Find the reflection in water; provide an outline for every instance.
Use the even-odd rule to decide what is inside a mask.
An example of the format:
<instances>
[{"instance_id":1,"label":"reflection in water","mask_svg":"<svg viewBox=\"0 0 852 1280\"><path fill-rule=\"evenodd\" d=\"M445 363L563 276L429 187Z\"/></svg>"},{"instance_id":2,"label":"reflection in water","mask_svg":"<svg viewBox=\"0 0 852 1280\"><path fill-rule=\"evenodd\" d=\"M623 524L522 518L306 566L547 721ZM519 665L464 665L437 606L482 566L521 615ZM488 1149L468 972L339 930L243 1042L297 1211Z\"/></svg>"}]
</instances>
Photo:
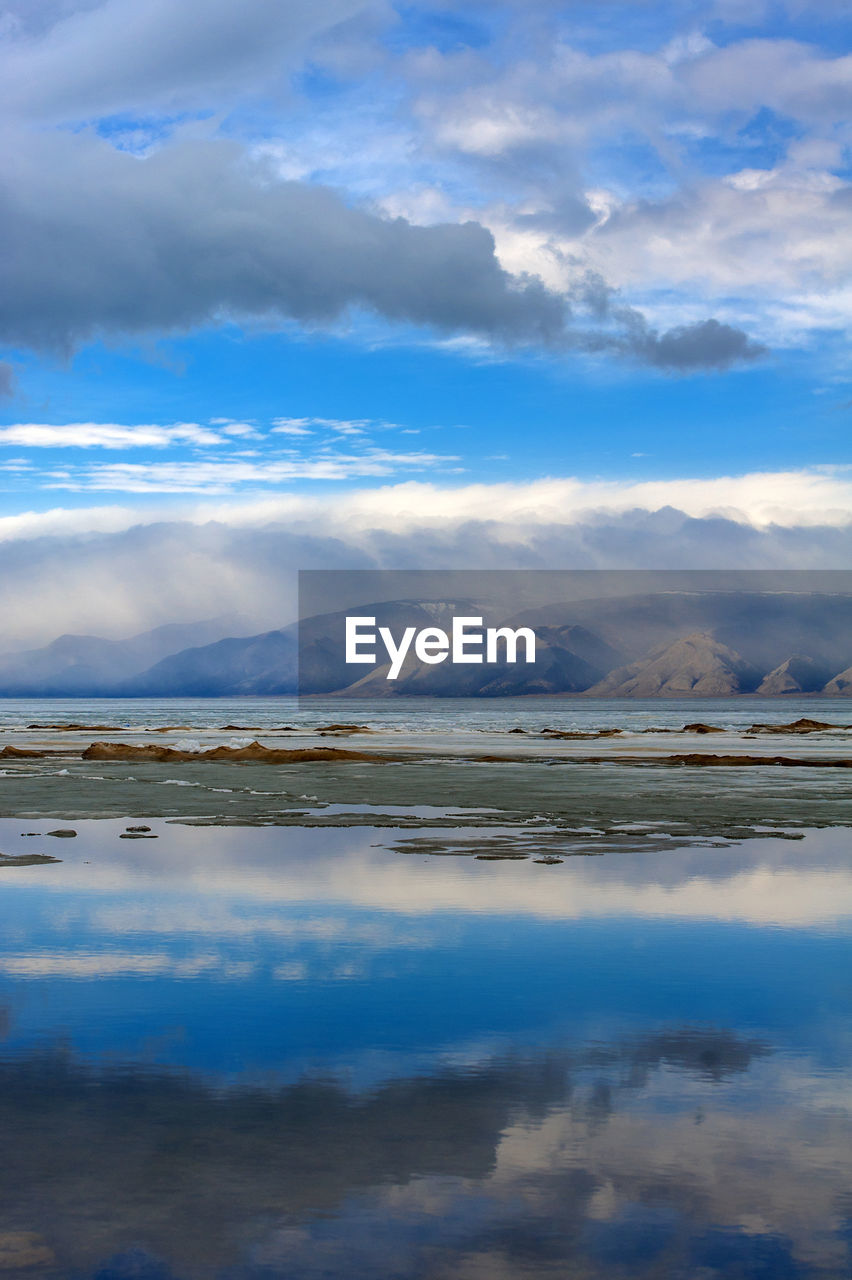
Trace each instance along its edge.
<instances>
[{"instance_id":1,"label":"reflection in water","mask_svg":"<svg viewBox=\"0 0 852 1280\"><path fill-rule=\"evenodd\" d=\"M63 1279L372 1280L555 1280L567 1276L755 1280L847 1276L852 1241L849 928L852 881L844 832L817 832L794 844L766 839L734 849L611 856L550 867L404 857L378 848L383 833L184 829L152 822L161 839L143 847L118 843L123 824L85 823L61 865L5 871L0 902L0 1275ZM2 833L12 853L20 825Z\"/></svg>"}]
</instances>

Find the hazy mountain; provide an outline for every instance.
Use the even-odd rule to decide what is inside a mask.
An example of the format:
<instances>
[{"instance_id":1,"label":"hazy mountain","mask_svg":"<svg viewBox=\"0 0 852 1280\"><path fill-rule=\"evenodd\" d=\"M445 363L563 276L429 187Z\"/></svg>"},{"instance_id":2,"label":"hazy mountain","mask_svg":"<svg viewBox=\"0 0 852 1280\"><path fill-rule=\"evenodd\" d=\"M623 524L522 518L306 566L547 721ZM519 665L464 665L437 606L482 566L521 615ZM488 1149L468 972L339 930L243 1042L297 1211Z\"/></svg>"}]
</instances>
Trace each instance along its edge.
<instances>
[{"instance_id":1,"label":"hazy mountain","mask_svg":"<svg viewBox=\"0 0 852 1280\"><path fill-rule=\"evenodd\" d=\"M350 696L457 696L481 697L580 692L599 680L625 656L583 628L570 626L561 628L539 627L536 632L536 661L531 665L522 660L511 664L506 661L458 666L447 661L436 665L422 664L410 651L397 679L391 682L387 679L388 663L371 669L358 681L337 690ZM351 666L344 669L344 678L351 678Z\"/></svg>"},{"instance_id":2,"label":"hazy mountain","mask_svg":"<svg viewBox=\"0 0 852 1280\"><path fill-rule=\"evenodd\" d=\"M405 627L451 629L453 616L480 616L484 612L474 601L424 601L406 600L363 605L357 609L318 615L294 626L256 636L225 640L173 654L118 687L117 692L134 696L204 696L290 694L296 691L297 661L300 671L300 689L306 693L345 692L352 696L491 696L532 693L578 692L595 683L626 656L583 627L538 628L537 660L533 666L523 662L454 666L448 662L437 665L422 664L410 653L397 681L386 680L387 664L363 669L345 663L344 635L346 614L374 617L376 629L387 626L399 638Z\"/></svg>"},{"instance_id":3,"label":"hazy mountain","mask_svg":"<svg viewBox=\"0 0 852 1280\"><path fill-rule=\"evenodd\" d=\"M375 628L388 627L398 639L406 627L421 629L432 626L451 631L453 616L481 616L483 609L470 600L438 601L401 600L392 602L372 603L357 608L319 615L303 620L299 625L299 681L301 692L318 694L334 692L348 687L376 669L345 664L345 620L347 615L375 617ZM402 687L398 680L391 683L391 694L395 683L399 693ZM382 685L389 683L381 675ZM378 653L384 652L379 644Z\"/></svg>"},{"instance_id":4,"label":"hazy mountain","mask_svg":"<svg viewBox=\"0 0 852 1280\"><path fill-rule=\"evenodd\" d=\"M820 692L831 674L824 664L802 655L794 655L766 675L755 692L765 696L780 696L790 694Z\"/></svg>"},{"instance_id":5,"label":"hazy mountain","mask_svg":"<svg viewBox=\"0 0 852 1280\"><path fill-rule=\"evenodd\" d=\"M706 633L695 633L668 645L657 647L645 658L614 671L604 680L586 690L591 696L636 697L726 696L754 691L760 681L760 672L733 650Z\"/></svg>"},{"instance_id":6,"label":"hazy mountain","mask_svg":"<svg viewBox=\"0 0 852 1280\"><path fill-rule=\"evenodd\" d=\"M576 624L586 627L626 654L629 659L639 659L657 647L695 633L707 633L734 650L764 674L773 670L794 654L805 655L834 672L844 670L852 661L852 594L826 593L732 591L728 592L667 592L562 603L520 613L512 619L512 625L557 626Z\"/></svg>"},{"instance_id":7,"label":"hazy mountain","mask_svg":"<svg viewBox=\"0 0 852 1280\"><path fill-rule=\"evenodd\" d=\"M106 693L142 696L294 694L300 667L302 693L344 693L350 696L492 696L586 692L601 696L724 696L760 690L761 694L852 692L852 595L820 593L748 592L665 592L555 604L500 620L472 600L401 600L369 604L310 617L300 624L258 635L235 635L229 620L161 628L123 642L66 635L45 648L0 659L0 694L48 695ZM387 666L354 666L345 664L345 618L354 614L375 618L375 627L389 627L397 640L405 627L437 626L450 632L453 616L484 616L485 625L532 626L537 633L537 663L423 664L410 655L395 682L386 680ZM377 656L384 657L384 646L378 641Z\"/></svg>"},{"instance_id":8,"label":"hazy mountain","mask_svg":"<svg viewBox=\"0 0 852 1280\"><path fill-rule=\"evenodd\" d=\"M300 624L254 636L225 640L174 654L123 686L122 692L135 696L231 696L290 694L297 692L297 671L301 668L301 688L306 692L327 694L351 683L365 668L345 664L345 617L357 614L374 617L376 627L387 626L398 636L405 627L450 626L453 614L475 611L476 606L468 601L442 602L395 601L314 616Z\"/></svg>"},{"instance_id":9,"label":"hazy mountain","mask_svg":"<svg viewBox=\"0 0 852 1280\"><path fill-rule=\"evenodd\" d=\"M293 628L242 638L228 638L209 645L190 648L169 656L132 680L124 682L119 691L126 696L204 696L291 694L296 693L297 643Z\"/></svg>"},{"instance_id":10,"label":"hazy mountain","mask_svg":"<svg viewBox=\"0 0 852 1280\"><path fill-rule=\"evenodd\" d=\"M0 696L94 696L113 693L116 685L144 671L168 655L184 650L189 646L203 644L249 629L250 625L242 616L232 614L210 620L187 624L169 624L124 640L110 640L95 636L64 635L42 648L4 655L0 659Z\"/></svg>"}]
</instances>

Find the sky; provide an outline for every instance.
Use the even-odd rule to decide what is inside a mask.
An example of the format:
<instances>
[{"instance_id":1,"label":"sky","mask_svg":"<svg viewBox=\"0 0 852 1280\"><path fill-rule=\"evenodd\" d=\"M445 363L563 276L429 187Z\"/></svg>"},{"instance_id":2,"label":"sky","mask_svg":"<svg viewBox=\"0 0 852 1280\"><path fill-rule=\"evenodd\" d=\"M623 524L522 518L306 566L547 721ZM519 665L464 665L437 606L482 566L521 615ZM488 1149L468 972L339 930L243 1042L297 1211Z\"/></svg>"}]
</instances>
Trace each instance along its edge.
<instances>
[{"instance_id":1,"label":"sky","mask_svg":"<svg viewBox=\"0 0 852 1280\"><path fill-rule=\"evenodd\" d=\"M14 591L6 641L83 628L108 633L207 612L219 599L273 625L280 575L319 565L614 567L847 567L852 546L852 367L847 338L852 312L852 52L852 5L845 0L503 0L396 4L381 0L9 0L0 6L2 170L0 193L0 587Z\"/></svg>"}]
</instances>

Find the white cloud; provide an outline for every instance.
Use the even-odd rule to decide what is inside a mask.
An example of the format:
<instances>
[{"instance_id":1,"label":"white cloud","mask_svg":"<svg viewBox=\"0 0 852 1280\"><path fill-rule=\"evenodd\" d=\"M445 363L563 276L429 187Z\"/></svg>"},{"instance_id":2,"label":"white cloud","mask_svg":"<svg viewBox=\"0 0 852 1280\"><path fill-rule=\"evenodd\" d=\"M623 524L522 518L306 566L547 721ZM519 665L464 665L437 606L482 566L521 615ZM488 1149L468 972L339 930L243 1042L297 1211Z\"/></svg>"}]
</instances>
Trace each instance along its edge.
<instances>
[{"instance_id":1,"label":"white cloud","mask_svg":"<svg viewBox=\"0 0 852 1280\"><path fill-rule=\"evenodd\" d=\"M311 435L317 429L330 431L341 436L364 435L367 429L384 429L390 424L364 419L341 419L318 417L291 418L280 417L273 420L272 433L296 436Z\"/></svg>"},{"instance_id":2,"label":"white cloud","mask_svg":"<svg viewBox=\"0 0 852 1280\"><path fill-rule=\"evenodd\" d=\"M238 422L231 422L222 427L222 434L229 437L244 438L258 438L261 434L256 427L248 423Z\"/></svg>"},{"instance_id":3,"label":"white cloud","mask_svg":"<svg viewBox=\"0 0 852 1280\"><path fill-rule=\"evenodd\" d=\"M241 451L238 456L243 460L219 459L166 463L127 463L99 464L72 472L52 472L53 479L41 486L46 489L132 493L228 493L240 488L262 488L298 481L342 481L366 476L385 477L398 472L439 467L446 470L446 464L458 461L454 455L437 455L423 452L399 453L370 448L358 455L337 453L329 449L309 458L291 457L283 459L271 456L256 462L245 460L256 455L256 451Z\"/></svg>"},{"instance_id":4,"label":"white cloud","mask_svg":"<svg viewBox=\"0 0 852 1280\"><path fill-rule=\"evenodd\" d=\"M316 526L363 530L378 526L402 532L421 527L454 527L470 521L496 522L514 535L522 528L578 524L594 515L613 515L637 510L651 512L670 507L698 519L720 516L759 527L774 525L782 527L829 525L844 526L852 522L852 468L818 469L781 472L758 472L741 475L637 482L548 478L524 483L474 484L448 488L417 480L368 490L349 491L332 499L285 494L258 508L244 508L240 519L254 520L263 512L269 518L316 522ZM227 518L226 510L217 508L218 515Z\"/></svg>"},{"instance_id":5,"label":"white cloud","mask_svg":"<svg viewBox=\"0 0 852 1280\"><path fill-rule=\"evenodd\" d=\"M195 423L179 423L168 426L158 425L127 425L88 422L59 425L24 423L0 427L0 445L36 448L95 448L115 450L146 447L163 448L176 444L200 446L218 445L223 443L222 435Z\"/></svg>"},{"instance_id":6,"label":"white cloud","mask_svg":"<svg viewBox=\"0 0 852 1280\"><path fill-rule=\"evenodd\" d=\"M846 528L852 524L852 467L841 465L701 478L686 477L663 480L583 480L572 477L550 477L530 482L444 486L417 480L319 495L286 492L267 497L154 508L145 515L129 506L50 510L0 517L0 542L35 536L114 531L170 519L201 526L211 520L236 527L259 527L271 522L293 525L301 530L349 536L380 528L403 535L425 527L452 531L471 522L486 523L494 529L494 538L508 541L539 528L570 528L593 519L607 521L633 512L648 514L671 508L695 520L724 518L754 529ZM130 491L134 479L141 485L173 484L176 492L206 492L210 486L223 492L236 484L286 483L290 478L346 479L345 471L367 465L391 468L421 459L423 465L447 461L436 455L385 454L378 450L361 457L329 457L315 463L285 460L274 473L268 465L230 462L102 465L89 472L103 489L108 481ZM314 466L318 469L306 478L303 468Z\"/></svg>"},{"instance_id":7,"label":"white cloud","mask_svg":"<svg viewBox=\"0 0 852 1280\"><path fill-rule=\"evenodd\" d=\"M272 433L296 436L307 436L312 434L309 424L316 422L311 418L286 418L280 417L273 419Z\"/></svg>"},{"instance_id":8,"label":"white cloud","mask_svg":"<svg viewBox=\"0 0 852 1280\"><path fill-rule=\"evenodd\" d=\"M296 570L307 568L527 568L842 569L852 559L852 471L840 469L642 483L607 483L553 478L525 484L451 486L410 481L371 488L337 487L335 492L257 494L261 463L249 464L252 493L193 496L193 478L185 471L151 477L143 466L135 483L149 493L171 481L181 497L151 503L142 511L123 504L24 513L0 519L0 594L4 601L4 648L8 651L47 643L63 632L126 636L169 622L188 622L230 611L248 616L257 632L285 624L296 615ZM205 479L224 488L227 474ZM122 488L133 486L121 472Z\"/></svg>"},{"instance_id":9,"label":"white cloud","mask_svg":"<svg viewBox=\"0 0 852 1280\"><path fill-rule=\"evenodd\" d=\"M852 189L846 173L846 150L852 142L852 56L832 57L805 43L776 38L735 40L717 48L699 32L680 34L653 53L630 49L628 29L624 48L591 55L555 37L534 59L508 57L497 75L488 59L431 54L414 63L421 90L416 105L422 131L448 164L462 156L468 182L451 215L459 219L474 216L494 233L500 262L512 274L535 273L554 291L569 292L585 268L597 271L656 323L675 324L711 313L773 343L800 342L820 327L849 328L852 263L848 226ZM712 175L694 145L701 139L715 146L718 156ZM753 122L760 111L797 123L786 138L781 124ZM389 210L415 207L402 191L384 198ZM450 217L445 198L440 216Z\"/></svg>"}]
</instances>

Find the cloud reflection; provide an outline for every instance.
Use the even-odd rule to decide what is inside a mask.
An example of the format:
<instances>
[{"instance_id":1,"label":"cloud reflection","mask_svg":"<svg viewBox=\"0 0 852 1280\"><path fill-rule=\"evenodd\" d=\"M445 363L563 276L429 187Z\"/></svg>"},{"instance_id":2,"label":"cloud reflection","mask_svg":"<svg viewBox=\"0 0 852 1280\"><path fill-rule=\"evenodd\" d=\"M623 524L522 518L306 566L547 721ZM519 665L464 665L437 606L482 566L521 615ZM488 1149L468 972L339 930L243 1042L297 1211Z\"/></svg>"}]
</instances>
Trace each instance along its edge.
<instances>
[{"instance_id":1,"label":"cloud reflection","mask_svg":"<svg viewBox=\"0 0 852 1280\"><path fill-rule=\"evenodd\" d=\"M236 1280L346 1276L550 1278L566 1274L660 1276L695 1274L700 1261L708 1276L837 1275L845 1260L843 1229L852 1127L849 1109L810 1106L811 1067L772 1054L769 1046L721 1028L667 1026L638 1037L603 1041L556 1052L500 1057L469 1071L451 1067L429 1077L397 1078L365 1095L352 1095L339 1083L311 1076L285 1088L218 1089L193 1076L151 1069L86 1066L62 1049L0 1064L0 1120L6 1139L0 1189L19 1229L37 1233L58 1260L63 1276L144 1276L159 1258L158 1276L216 1276ZM754 1269L754 1256L774 1259L775 1271Z\"/></svg>"}]
</instances>

